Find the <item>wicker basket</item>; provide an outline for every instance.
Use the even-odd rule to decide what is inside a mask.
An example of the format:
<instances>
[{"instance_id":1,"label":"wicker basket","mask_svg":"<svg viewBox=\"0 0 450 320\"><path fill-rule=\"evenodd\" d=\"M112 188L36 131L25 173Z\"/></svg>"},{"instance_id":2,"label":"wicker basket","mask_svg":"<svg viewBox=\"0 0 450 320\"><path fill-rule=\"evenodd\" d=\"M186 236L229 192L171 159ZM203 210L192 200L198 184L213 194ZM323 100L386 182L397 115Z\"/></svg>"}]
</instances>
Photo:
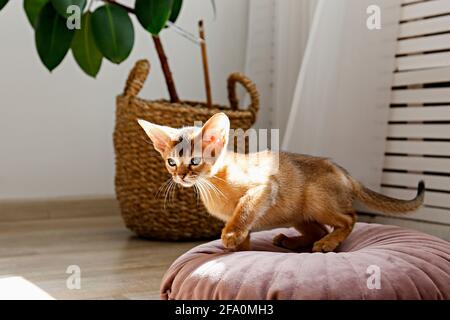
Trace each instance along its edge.
<instances>
[{"instance_id":1,"label":"wicker basket","mask_svg":"<svg viewBox=\"0 0 450 320\"><path fill-rule=\"evenodd\" d=\"M231 107L215 106L208 108L204 103L192 102L171 103L164 100L150 101L137 98L151 67L147 60L140 60L135 65L128 78L123 94L117 97L116 122L114 134L114 144L116 156L116 176L115 180L116 192L123 218L127 227L139 235L144 237L165 240L180 240L210 238L219 235L223 223L209 215L204 207L191 188L177 188L173 200L165 202L164 197L157 194L159 189L170 177L158 152L149 144L144 132L138 124L136 119L143 119L154 123L177 128L188 125L193 125L195 120L204 122L217 112L225 112L230 119L231 128L241 128L245 131L254 124L259 106L259 98L255 85L246 77L239 73L232 73L228 79L228 91ZM235 87L237 82L241 83L249 93L252 100L248 110L239 110Z\"/></svg>"}]
</instances>

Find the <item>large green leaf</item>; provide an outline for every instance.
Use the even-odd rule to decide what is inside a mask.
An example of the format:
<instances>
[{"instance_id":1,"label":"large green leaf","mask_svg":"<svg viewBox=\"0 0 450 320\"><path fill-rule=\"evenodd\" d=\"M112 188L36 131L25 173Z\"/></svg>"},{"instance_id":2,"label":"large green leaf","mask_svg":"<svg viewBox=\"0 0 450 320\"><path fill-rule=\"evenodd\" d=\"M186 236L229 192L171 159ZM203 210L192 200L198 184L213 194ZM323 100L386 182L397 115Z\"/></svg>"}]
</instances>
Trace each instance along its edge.
<instances>
[{"instance_id":1,"label":"large green leaf","mask_svg":"<svg viewBox=\"0 0 450 320\"><path fill-rule=\"evenodd\" d=\"M0 0L0 10L2 10L8 2L10 0Z\"/></svg>"},{"instance_id":2,"label":"large green leaf","mask_svg":"<svg viewBox=\"0 0 450 320\"><path fill-rule=\"evenodd\" d=\"M140 23L143 27L154 35L158 35L160 31L164 28L171 15L174 0L136 0L135 5L135 13Z\"/></svg>"},{"instance_id":3,"label":"large green leaf","mask_svg":"<svg viewBox=\"0 0 450 320\"><path fill-rule=\"evenodd\" d=\"M103 55L109 60L114 63L119 64L129 56L134 44L134 31L132 22L126 10L116 5L108 4L97 9L92 16L92 28L96 45Z\"/></svg>"},{"instance_id":4,"label":"large green leaf","mask_svg":"<svg viewBox=\"0 0 450 320\"><path fill-rule=\"evenodd\" d=\"M66 18L72 15L67 13L67 8L72 5L75 5L79 7L81 11L85 8L87 0L50 0L52 3L57 12L62 16Z\"/></svg>"},{"instance_id":5,"label":"large green leaf","mask_svg":"<svg viewBox=\"0 0 450 320\"><path fill-rule=\"evenodd\" d=\"M36 26L37 18L40 12L43 7L49 0L24 0L23 4L24 10L29 21L33 28L37 27Z\"/></svg>"},{"instance_id":6,"label":"large green leaf","mask_svg":"<svg viewBox=\"0 0 450 320\"><path fill-rule=\"evenodd\" d=\"M61 63L70 47L74 35L74 31L67 28L66 25L66 20L57 13L51 2L48 2L42 9L38 15L35 34L36 47L40 58L49 71L53 70Z\"/></svg>"},{"instance_id":7,"label":"large green leaf","mask_svg":"<svg viewBox=\"0 0 450 320\"><path fill-rule=\"evenodd\" d=\"M81 22L81 29L76 31L75 37L72 42L72 52L75 59L78 64L84 72L93 77L96 77L100 69L102 62L103 57L101 53L96 46L92 30L92 23L91 19L92 15L89 11L83 15Z\"/></svg>"},{"instance_id":8,"label":"large green leaf","mask_svg":"<svg viewBox=\"0 0 450 320\"><path fill-rule=\"evenodd\" d=\"M171 12L169 19L171 22L175 23L180 13L182 6L183 0L174 0Z\"/></svg>"}]
</instances>

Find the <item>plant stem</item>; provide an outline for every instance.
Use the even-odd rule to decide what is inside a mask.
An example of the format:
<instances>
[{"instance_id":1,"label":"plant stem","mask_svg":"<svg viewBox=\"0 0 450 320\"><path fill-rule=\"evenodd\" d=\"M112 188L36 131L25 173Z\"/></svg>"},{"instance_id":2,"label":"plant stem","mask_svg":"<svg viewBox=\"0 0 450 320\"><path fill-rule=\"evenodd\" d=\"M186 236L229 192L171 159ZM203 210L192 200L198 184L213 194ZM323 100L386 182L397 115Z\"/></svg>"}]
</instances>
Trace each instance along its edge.
<instances>
[{"instance_id":1,"label":"plant stem","mask_svg":"<svg viewBox=\"0 0 450 320\"><path fill-rule=\"evenodd\" d=\"M170 100L172 103L179 102L180 100L178 96L172 75L164 49L161 41L159 37L155 36L152 36L156 51L157 51L158 55L161 65L165 78L167 86L167 88L169 92Z\"/></svg>"},{"instance_id":2,"label":"plant stem","mask_svg":"<svg viewBox=\"0 0 450 320\"><path fill-rule=\"evenodd\" d=\"M152 35L153 42L157 52L165 79L168 91L169 91L170 100L172 103L180 101L177 92L170 67L168 61L164 48L160 39L158 36ZM119 6L127 11L128 13L135 14L134 9L122 4L118 3L114 0L101 0L104 2L112 4Z\"/></svg>"},{"instance_id":3,"label":"plant stem","mask_svg":"<svg viewBox=\"0 0 450 320\"><path fill-rule=\"evenodd\" d=\"M207 102L207 106L208 108L212 108L212 100L211 87L209 73L209 68L207 56L205 37L204 27L203 24L203 20L200 20L198 24L199 26L199 36L203 41L200 45L202 58L204 75L205 87Z\"/></svg>"}]
</instances>

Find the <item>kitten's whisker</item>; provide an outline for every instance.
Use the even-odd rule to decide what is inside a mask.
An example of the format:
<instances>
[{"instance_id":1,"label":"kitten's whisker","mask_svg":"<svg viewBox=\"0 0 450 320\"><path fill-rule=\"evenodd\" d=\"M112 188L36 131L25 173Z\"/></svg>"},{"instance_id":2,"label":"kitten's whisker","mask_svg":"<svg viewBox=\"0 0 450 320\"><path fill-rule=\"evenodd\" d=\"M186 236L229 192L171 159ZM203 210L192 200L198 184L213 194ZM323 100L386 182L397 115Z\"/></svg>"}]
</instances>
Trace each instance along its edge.
<instances>
[{"instance_id":1,"label":"kitten's whisker","mask_svg":"<svg viewBox=\"0 0 450 320\"><path fill-rule=\"evenodd\" d=\"M166 189L165 187L164 194L164 201L163 205L164 207L164 211L166 208L166 203L167 191L170 186L170 181L168 185Z\"/></svg>"},{"instance_id":2,"label":"kitten's whisker","mask_svg":"<svg viewBox=\"0 0 450 320\"><path fill-rule=\"evenodd\" d=\"M198 186L201 194L201 198L202 197L204 202L208 203L209 201L208 195L205 189L204 185L203 185L201 180L198 180Z\"/></svg>"},{"instance_id":3,"label":"kitten's whisker","mask_svg":"<svg viewBox=\"0 0 450 320\"><path fill-rule=\"evenodd\" d=\"M177 184L175 183L173 183L171 189L169 191L168 196L168 200L169 204L173 202L173 195L177 186Z\"/></svg>"},{"instance_id":4,"label":"kitten's whisker","mask_svg":"<svg viewBox=\"0 0 450 320\"><path fill-rule=\"evenodd\" d=\"M195 195L196 195L196 203L198 207L199 199L199 193L196 185L194 182L193 186Z\"/></svg>"},{"instance_id":5,"label":"kitten's whisker","mask_svg":"<svg viewBox=\"0 0 450 320\"><path fill-rule=\"evenodd\" d=\"M216 176L212 176L212 178L214 178L226 183L227 183L227 181L221 178Z\"/></svg>"},{"instance_id":6,"label":"kitten's whisker","mask_svg":"<svg viewBox=\"0 0 450 320\"><path fill-rule=\"evenodd\" d=\"M200 178L199 181L201 186L203 190L205 195L205 199L208 201L210 200L211 196L210 190L209 189L205 183L204 179L202 178Z\"/></svg>"},{"instance_id":7,"label":"kitten's whisker","mask_svg":"<svg viewBox=\"0 0 450 320\"><path fill-rule=\"evenodd\" d=\"M178 183L177 185L175 182L174 187L172 190L172 192L169 198L169 202L173 202L174 200L176 191L178 187Z\"/></svg>"},{"instance_id":8,"label":"kitten's whisker","mask_svg":"<svg viewBox=\"0 0 450 320\"><path fill-rule=\"evenodd\" d=\"M217 195L215 196L227 198L224 193L211 182L206 179L203 179L204 183Z\"/></svg>"},{"instance_id":9,"label":"kitten's whisker","mask_svg":"<svg viewBox=\"0 0 450 320\"><path fill-rule=\"evenodd\" d=\"M211 189L208 184L207 180L203 179L202 180L203 185L204 183L205 189L208 194L209 199L211 200L213 199L211 191Z\"/></svg>"},{"instance_id":10,"label":"kitten's whisker","mask_svg":"<svg viewBox=\"0 0 450 320\"><path fill-rule=\"evenodd\" d=\"M164 209L166 209L166 206L167 198L169 194L171 189L173 188L174 182L172 179L169 184L169 186L166 190L164 200Z\"/></svg>"},{"instance_id":11,"label":"kitten's whisker","mask_svg":"<svg viewBox=\"0 0 450 320\"><path fill-rule=\"evenodd\" d=\"M166 195L166 192L167 194L172 184L174 183L172 179L171 178L168 182L166 187L164 191L164 195Z\"/></svg>"},{"instance_id":12,"label":"kitten's whisker","mask_svg":"<svg viewBox=\"0 0 450 320\"><path fill-rule=\"evenodd\" d=\"M199 180L198 183L199 189L201 190L201 194L203 199L206 203L209 202L208 196L205 190L205 188L201 180Z\"/></svg>"},{"instance_id":13,"label":"kitten's whisker","mask_svg":"<svg viewBox=\"0 0 450 320\"><path fill-rule=\"evenodd\" d=\"M170 178L168 179L160 186L158 190L155 194L154 197L157 198L160 194L161 193L163 192L166 187L167 189L167 187L169 183L172 179L173 178Z\"/></svg>"},{"instance_id":14,"label":"kitten's whisker","mask_svg":"<svg viewBox=\"0 0 450 320\"><path fill-rule=\"evenodd\" d=\"M195 184L201 198L204 198L203 192L200 185L200 181L196 181L196 182Z\"/></svg>"},{"instance_id":15,"label":"kitten's whisker","mask_svg":"<svg viewBox=\"0 0 450 320\"><path fill-rule=\"evenodd\" d=\"M165 183L161 188L160 186L160 188L157 193L156 192L155 198L157 197L161 197L159 196L163 197L163 195L164 195L167 188L168 188L168 183L170 182Z\"/></svg>"},{"instance_id":16,"label":"kitten's whisker","mask_svg":"<svg viewBox=\"0 0 450 320\"><path fill-rule=\"evenodd\" d=\"M157 191L154 195L154 197L157 197L162 190L166 185L168 183L168 179L167 181L163 182L160 187L159 187Z\"/></svg>"},{"instance_id":17,"label":"kitten's whisker","mask_svg":"<svg viewBox=\"0 0 450 320\"><path fill-rule=\"evenodd\" d=\"M227 198L225 194L215 185L212 183L208 181L208 182L213 189L219 194L224 197Z\"/></svg>"}]
</instances>

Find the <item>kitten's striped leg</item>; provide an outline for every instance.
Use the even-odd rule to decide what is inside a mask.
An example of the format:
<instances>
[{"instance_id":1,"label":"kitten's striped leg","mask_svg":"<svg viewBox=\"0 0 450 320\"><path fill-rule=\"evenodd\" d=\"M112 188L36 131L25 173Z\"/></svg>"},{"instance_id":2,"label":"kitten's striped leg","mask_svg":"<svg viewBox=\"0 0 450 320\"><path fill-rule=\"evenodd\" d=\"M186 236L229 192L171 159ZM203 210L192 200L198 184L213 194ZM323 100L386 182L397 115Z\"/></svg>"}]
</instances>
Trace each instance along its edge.
<instances>
[{"instance_id":1,"label":"kitten's striped leg","mask_svg":"<svg viewBox=\"0 0 450 320\"><path fill-rule=\"evenodd\" d=\"M326 224L334 227L333 231L318 241L315 242L313 248L313 252L330 252L334 250L346 239L353 229L356 222L357 214L353 211L343 214L332 214L327 220Z\"/></svg>"}]
</instances>

